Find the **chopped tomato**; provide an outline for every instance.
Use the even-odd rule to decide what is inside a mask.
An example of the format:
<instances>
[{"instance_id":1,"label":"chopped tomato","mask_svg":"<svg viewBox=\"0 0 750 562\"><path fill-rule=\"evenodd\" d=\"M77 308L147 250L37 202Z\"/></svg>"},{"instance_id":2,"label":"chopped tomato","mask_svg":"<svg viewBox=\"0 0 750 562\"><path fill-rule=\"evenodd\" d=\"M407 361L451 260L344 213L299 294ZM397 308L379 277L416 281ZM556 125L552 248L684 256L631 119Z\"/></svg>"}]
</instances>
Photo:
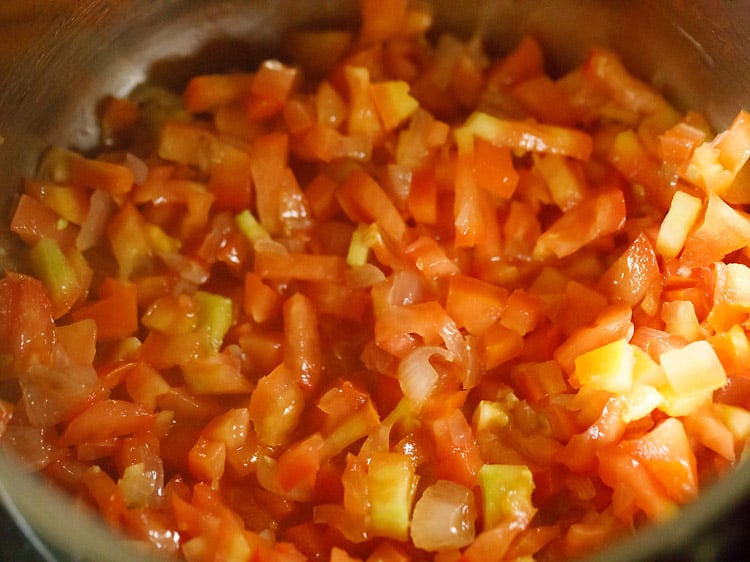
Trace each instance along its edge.
<instances>
[{"instance_id":1,"label":"chopped tomato","mask_svg":"<svg viewBox=\"0 0 750 562\"><path fill-rule=\"evenodd\" d=\"M119 437L148 429L154 422L155 415L147 411L140 406L131 402L119 400L103 400L93 404L70 421L60 438L61 444L65 445L80 444L105 440L110 438Z\"/></svg>"},{"instance_id":2,"label":"chopped tomato","mask_svg":"<svg viewBox=\"0 0 750 562\"><path fill-rule=\"evenodd\" d=\"M294 30L285 38L282 52L247 70L191 76L182 95L144 84L129 98L104 100L101 125L105 146L85 156L63 148L50 148L34 177L24 181L9 227L24 251L8 253L0 283L0 447L92 507L109 525L171 557L192 562L408 561L560 560L586 556L652 522L668 519L741 461L750 441L750 239L749 192L750 114L741 110L725 132L714 135L702 113L681 113L656 89L630 72L616 52L593 46L581 65L549 75L540 41L527 34L504 57L491 57L478 34L467 39L432 28L432 8L402 0L363 0L358 29Z\"/></svg>"},{"instance_id":3,"label":"chopped tomato","mask_svg":"<svg viewBox=\"0 0 750 562\"><path fill-rule=\"evenodd\" d=\"M9 366L12 372L17 375L35 364L50 364L55 338L55 330L51 303L41 282L28 276L16 274L9 274L0 281L0 357L3 363Z\"/></svg>"}]
</instances>

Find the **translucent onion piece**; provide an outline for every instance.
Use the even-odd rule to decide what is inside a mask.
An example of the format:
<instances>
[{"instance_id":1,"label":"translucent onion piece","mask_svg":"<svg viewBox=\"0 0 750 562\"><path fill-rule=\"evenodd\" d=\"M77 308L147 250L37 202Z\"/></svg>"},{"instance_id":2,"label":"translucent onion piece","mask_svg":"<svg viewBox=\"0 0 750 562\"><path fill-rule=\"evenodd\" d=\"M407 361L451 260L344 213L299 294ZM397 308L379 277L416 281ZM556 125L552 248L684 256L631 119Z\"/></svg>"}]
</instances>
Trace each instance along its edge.
<instances>
[{"instance_id":1,"label":"translucent onion piece","mask_svg":"<svg viewBox=\"0 0 750 562\"><path fill-rule=\"evenodd\" d=\"M209 279L209 272L201 264L196 261L176 252L162 252L160 256L164 263L171 269L178 273L180 277L186 281L199 285L203 284Z\"/></svg>"},{"instance_id":2,"label":"translucent onion piece","mask_svg":"<svg viewBox=\"0 0 750 562\"><path fill-rule=\"evenodd\" d=\"M116 207L116 205L110 194L103 190L95 190L92 194L90 198L89 210L82 224L76 240L76 246L80 251L84 251L94 246L104 238L104 232L107 224Z\"/></svg>"},{"instance_id":3,"label":"translucent onion piece","mask_svg":"<svg viewBox=\"0 0 750 562\"><path fill-rule=\"evenodd\" d=\"M439 356L449 362L453 361L455 357L453 353L443 348L435 346L424 346L416 349L403 358L399 364L397 373L401 388L406 398L419 407L428 399L435 389L439 379L439 374L429 360L434 356Z\"/></svg>"},{"instance_id":4,"label":"translucent onion piece","mask_svg":"<svg viewBox=\"0 0 750 562\"><path fill-rule=\"evenodd\" d=\"M118 487L122 493L124 501L128 507L145 507L155 491L155 480L152 473L146 472L144 463L141 462L128 466L125 470L122 477L117 482Z\"/></svg>"},{"instance_id":5,"label":"translucent onion piece","mask_svg":"<svg viewBox=\"0 0 750 562\"><path fill-rule=\"evenodd\" d=\"M465 337L466 351L466 364L463 370L463 377L462 384L464 389L471 389L478 385L481 379L483 372L481 352L481 345L476 336L469 334Z\"/></svg>"},{"instance_id":6,"label":"translucent onion piece","mask_svg":"<svg viewBox=\"0 0 750 562\"><path fill-rule=\"evenodd\" d=\"M141 185L146 181L148 174L148 165L140 158L129 152L124 155L123 165L129 168L133 173L135 185Z\"/></svg>"},{"instance_id":7,"label":"translucent onion piece","mask_svg":"<svg viewBox=\"0 0 750 562\"><path fill-rule=\"evenodd\" d=\"M469 361L467 343L463 335L453 320L449 318L449 321L444 322L440 330L440 334L448 350L454 353L459 362L464 366L468 366Z\"/></svg>"},{"instance_id":8,"label":"translucent onion piece","mask_svg":"<svg viewBox=\"0 0 750 562\"><path fill-rule=\"evenodd\" d=\"M34 426L9 424L3 435L2 442L3 451L13 454L28 470L41 470L51 462L57 453L53 445L56 434L53 428L35 427Z\"/></svg>"},{"instance_id":9,"label":"translucent onion piece","mask_svg":"<svg viewBox=\"0 0 750 562\"><path fill-rule=\"evenodd\" d=\"M430 551L442 551L464 547L472 543L475 537L475 521L477 514L472 491L462 485L446 480L440 480L426 489L414 507L411 525L411 536L415 547Z\"/></svg>"},{"instance_id":10,"label":"translucent onion piece","mask_svg":"<svg viewBox=\"0 0 750 562\"><path fill-rule=\"evenodd\" d=\"M405 305L417 303L422 301L422 294L424 290L424 280L422 275L415 271L405 270L397 272L392 275L393 279L391 290L388 299L389 304L394 305Z\"/></svg>"},{"instance_id":11,"label":"translucent onion piece","mask_svg":"<svg viewBox=\"0 0 750 562\"><path fill-rule=\"evenodd\" d=\"M50 367L43 365L34 365L20 376L19 380L22 391L26 415L32 424L43 427L50 427L62 421L70 412L79 407L88 399L98 382L97 373L93 367L72 365L61 367Z\"/></svg>"}]
</instances>

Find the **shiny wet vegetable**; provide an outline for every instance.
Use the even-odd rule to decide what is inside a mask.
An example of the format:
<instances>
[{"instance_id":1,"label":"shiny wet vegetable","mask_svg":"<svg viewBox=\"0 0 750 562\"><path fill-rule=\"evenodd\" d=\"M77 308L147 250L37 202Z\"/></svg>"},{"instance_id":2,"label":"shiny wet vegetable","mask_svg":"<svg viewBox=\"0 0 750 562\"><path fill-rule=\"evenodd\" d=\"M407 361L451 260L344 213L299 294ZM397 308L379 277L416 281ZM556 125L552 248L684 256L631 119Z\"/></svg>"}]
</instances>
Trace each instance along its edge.
<instances>
[{"instance_id":1,"label":"shiny wet vegetable","mask_svg":"<svg viewBox=\"0 0 750 562\"><path fill-rule=\"evenodd\" d=\"M117 530L189 561L559 560L599 550L648 523L666 520L742 459L750 432L750 252L749 192L742 171L750 153L750 123L745 110L717 136L698 112L681 113L653 88L628 72L614 52L596 47L580 65L560 76L548 75L540 45L531 35L499 59L485 53L480 36L462 39L446 34L429 43L430 14L401 0L363 1L359 31L296 31L288 39L290 58L268 60L250 71L193 77L180 97L149 84L102 104L102 151L92 157L53 147L19 198L10 228L28 247L28 268L0 279L0 443L96 511Z\"/></svg>"}]
</instances>

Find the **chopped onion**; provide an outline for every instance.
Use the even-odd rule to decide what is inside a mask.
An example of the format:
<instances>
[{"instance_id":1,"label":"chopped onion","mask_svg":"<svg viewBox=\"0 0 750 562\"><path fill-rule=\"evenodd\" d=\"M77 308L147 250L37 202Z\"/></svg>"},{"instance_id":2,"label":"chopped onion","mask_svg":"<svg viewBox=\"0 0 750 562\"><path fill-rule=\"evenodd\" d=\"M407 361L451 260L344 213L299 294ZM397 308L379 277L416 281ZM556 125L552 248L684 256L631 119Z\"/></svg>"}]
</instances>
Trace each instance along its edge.
<instances>
[{"instance_id":1,"label":"chopped onion","mask_svg":"<svg viewBox=\"0 0 750 562\"><path fill-rule=\"evenodd\" d=\"M117 482L118 487L122 493L125 504L129 507L145 507L155 490L155 481L151 474L145 470L145 465L141 462L126 467L121 478Z\"/></svg>"},{"instance_id":2,"label":"chopped onion","mask_svg":"<svg viewBox=\"0 0 750 562\"><path fill-rule=\"evenodd\" d=\"M51 462L59 453L53 445L53 441L57 436L53 428L48 428L17 424L9 424L3 435L2 442L3 451L14 455L28 470L41 470Z\"/></svg>"},{"instance_id":3,"label":"chopped onion","mask_svg":"<svg viewBox=\"0 0 750 562\"><path fill-rule=\"evenodd\" d=\"M418 347L401 360L398 367L398 377L400 385L405 397L419 407L428 399L435 389L439 379L439 375L429 360L434 356L439 356L449 362L453 361L455 357L453 353L443 348L435 346Z\"/></svg>"},{"instance_id":4,"label":"chopped onion","mask_svg":"<svg viewBox=\"0 0 750 562\"><path fill-rule=\"evenodd\" d=\"M83 222L76 240L76 246L78 250L84 251L94 246L103 238L105 229L108 222L116 207L116 204L108 192L96 189L92 194L90 198L89 209Z\"/></svg>"},{"instance_id":5,"label":"chopped onion","mask_svg":"<svg viewBox=\"0 0 750 562\"><path fill-rule=\"evenodd\" d=\"M171 269L178 273L180 277L184 280L197 285L201 285L207 281L209 277L209 271L198 262L179 253L175 252L161 252L160 256L164 263Z\"/></svg>"},{"instance_id":6,"label":"chopped onion","mask_svg":"<svg viewBox=\"0 0 750 562\"><path fill-rule=\"evenodd\" d=\"M405 305L417 303L422 301L422 295L424 288L424 279L422 275L416 271L405 270L397 272L392 275L393 280L390 292L388 296L388 302L392 305Z\"/></svg>"},{"instance_id":7,"label":"chopped onion","mask_svg":"<svg viewBox=\"0 0 750 562\"><path fill-rule=\"evenodd\" d=\"M463 335L453 320L448 316L448 320L443 323L440 328L440 334L445 344L446 348L454 354L459 362L464 366L468 366L469 361L468 354L467 343Z\"/></svg>"},{"instance_id":8,"label":"chopped onion","mask_svg":"<svg viewBox=\"0 0 750 562\"><path fill-rule=\"evenodd\" d=\"M123 164L133 172L134 180L135 185L142 185L146 180L148 176L148 165L140 158L129 152L124 155Z\"/></svg>"},{"instance_id":9,"label":"chopped onion","mask_svg":"<svg viewBox=\"0 0 750 562\"><path fill-rule=\"evenodd\" d=\"M33 365L18 378L22 390L24 407L29 420L34 426L49 427L61 422L68 414L87 400L99 381L95 369L91 366L84 366L72 365L56 367L49 367L45 365Z\"/></svg>"},{"instance_id":10,"label":"chopped onion","mask_svg":"<svg viewBox=\"0 0 750 562\"><path fill-rule=\"evenodd\" d=\"M411 188L413 172L412 169L407 166L399 164L387 164L386 171L387 184L390 188L391 193L395 196L396 201L401 205L405 205Z\"/></svg>"},{"instance_id":11,"label":"chopped onion","mask_svg":"<svg viewBox=\"0 0 750 562\"><path fill-rule=\"evenodd\" d=\"M415 546L428 551L442 551L461 548L471 544L475 537L475 522L477 515L473 492L464 486L448 480L440 480L427 488L416 503L413 512L411 526L411 537Z\"/></svg>"}]
</instances>

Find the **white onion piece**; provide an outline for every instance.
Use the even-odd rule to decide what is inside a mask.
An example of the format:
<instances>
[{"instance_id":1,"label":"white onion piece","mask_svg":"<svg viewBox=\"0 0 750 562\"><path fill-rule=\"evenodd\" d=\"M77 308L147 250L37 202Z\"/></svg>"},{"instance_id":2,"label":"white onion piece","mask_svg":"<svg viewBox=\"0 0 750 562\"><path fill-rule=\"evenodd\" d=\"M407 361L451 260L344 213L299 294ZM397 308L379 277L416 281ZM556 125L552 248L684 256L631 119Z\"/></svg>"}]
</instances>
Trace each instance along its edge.
<instances>
[{"instance_id":1,"label":"white onion piece","mask_svg":"<svg viewBox=\"0 0 750 562\"><path fill-rule=\"evenodd\" d=\"M147 471L143 462L128 465L125 469L122 476L117 480L117 485L122 494L124 500L127 507L132 508L146 507L156 491L156 474L152 471Z\"/></svg>"},{"instance_id":2,"label":"white onion piece","mask_svg":"<svg viewBox=\"0 0 750 562\"><path fill-rule=\"evenodd\" d=\"M89 209L79 231L76 241L76 248L82 252L94 246L103 238L105 229L108 222L116 207L116 204L108 192L97 189L90 195Z\"/></svg>"},{"instance_id":3,"label":"white onion piece","mask_svg":"<svg viewBox=\"0 0 750 562\"><path fill-rule=\"evenodd\" d=\"M397 200L398 204L405 205L411 188L413 172L411 168L407 166L399 164L388 164L386 169L388 184L393 194Z\"/></svg>"},{"instance_id":4,"label":"white onion piece","mask_svg":"<svg viewBox=\"0 0 750 562\"><path fill-rule=\"evenodd\" d=\"M14 455L26 469L33 471L39 471L49 464L55 457L55 455L59 456L59 449L54 446L57 435L55 428L16 424L9 424L3 434L2 443L3 451Z\"/></svg>"},{"instance_id":5,"label":"white onion piece","mask_svg":"<svg viewBox=\"0 0 750 562\"><path fill-rule=\"evenodd\" d=\"M176 252L163 252L158 255L169 268L178 273L182 279L196 285L202 285L208 280L209 272L198 262L183 255Z\"/></svg>"},{"instance_id":6,"label":"white onion piece","mask_svg":"<svg viewBox=\"0 0 750 562\"><path fill-rule=\"evenodd\" d=\"M133 172L134 182L137 185L142 185L146 180L148 176L148 165L140 158L129 152L127 152L124 157L123 164Z\"/></svg>"},{"instance_id":7,"label":"white onion piece","mask_svg":"<svg viewBox=\"0 0 750 562\"><path fill-rule=\"evenodd\" d=\"M411 352L400 361L397 372L400 385L405 397L418 407L424 403L434 391L440 376L429 360L434 356L439 356L451 363L455 358L455 354L443 348L435 346L426 346L418 348Z\"/></svg>"},{"instance_id":8,"label":"white onion piece","mask_svg":"<svg viewBox=\"0 0 750 562\"><path fill-rule=\"evenodd\" d=\"M35 426L49 427L58 423L87 400L96 387L99 381L97 374L94 368L90 366L80 366L71 364L59 366L34 365L19 376L19 381L22 391L24 410L30 422Z\"/></svg>"},{"instance_id":9,"label":"white onion piece","mask_svg":"<svg viewBox=\"0 0 750 562\"><path fill-rule=\"evenodd\" d=\"M424 289L424 279L422 275L416 271L405 270L392 274L393 279L390 291L388 295L388 303L392 305L407 305L422 302L422 296Z\"/></svg>"},{"instance_id":10,"label":"white onion piece","mask_svg":"<svg viewBox=\"0 0 750 562\"><path fill-rule=\"evenodd\" d=\"M453 320L450 319L442 324L440 334L448 350L454 353L459 363L467 367L469 361L466 341L463 335Z\"/></svg>"},{"instance_id":11,"label":"white onion piece","mask_svg":"<svg viewBox=\"0 0 750 562\"><path fill-rule=\"evenodd\" d=\"M460 484L446 480L439 480L426 489L414 506L411 525L411 537L415 546L428 551L443 551L461 548L471 544L475 537L475 522L477 515L473 492Z\"/></svg>"}]
</instances>

